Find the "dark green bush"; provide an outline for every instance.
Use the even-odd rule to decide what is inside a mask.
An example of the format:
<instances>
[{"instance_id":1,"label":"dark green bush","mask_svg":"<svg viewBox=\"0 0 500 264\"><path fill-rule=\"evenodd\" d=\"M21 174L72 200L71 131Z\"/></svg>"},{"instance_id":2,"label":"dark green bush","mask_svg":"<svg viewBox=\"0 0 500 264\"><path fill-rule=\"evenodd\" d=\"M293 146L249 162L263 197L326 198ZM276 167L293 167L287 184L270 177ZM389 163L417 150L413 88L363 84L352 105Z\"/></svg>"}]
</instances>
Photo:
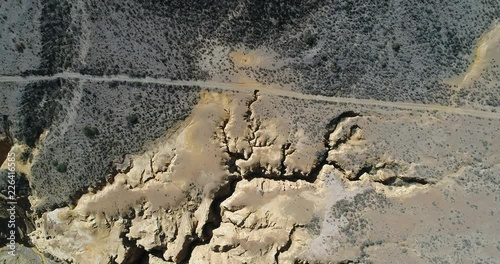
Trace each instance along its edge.
<instances>
[{"instance_id":1,"label":"dark green bush","mask_svg":"<svg viewBox=\"0 0 500 264\"><path fill-rule=\"evenodd\" d=\"M127 121L130 126L137 124L139 122L138 118L139 119L137 115L136 114L132 114L126 117Z\"/></svg>"},{"instance_id":2,"label":"dark green bush","mask_svg":"<svg viewBox=\"0 0 500 264\"><path fill-rule=\"evenodd\" d=\"M83 130L84 135L88 137L89 138L93 138L99 134L99 132L97 128L96 127L86 126L85 126Z\"/></svg>"},{"instance_id":3,"label":"dark green bush","mask_svg":"<svg viewBox=\"0 0 500 264\"><path fill-rule=\"evenodd\" d=\"M67 170L67 163L61 163L56 166L56 170L61 173L65 173Z\"/></svg>"}]
</instances>

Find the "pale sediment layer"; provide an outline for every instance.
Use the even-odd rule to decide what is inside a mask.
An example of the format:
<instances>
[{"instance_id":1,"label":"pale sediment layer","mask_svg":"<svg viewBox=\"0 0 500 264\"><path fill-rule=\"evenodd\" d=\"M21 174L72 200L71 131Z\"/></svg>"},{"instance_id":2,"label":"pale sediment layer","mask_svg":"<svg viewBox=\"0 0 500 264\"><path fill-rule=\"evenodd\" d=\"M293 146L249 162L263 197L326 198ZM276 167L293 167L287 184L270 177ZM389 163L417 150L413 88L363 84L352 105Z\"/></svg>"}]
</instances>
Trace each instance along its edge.
<instances>
[{"instance_id":1,"label":"pale sediment layer","mask_svg":"<svg viewBox=\"0 0 500 264\"><path fill-rule=\"evenodd\" d=\"M441 257L446 251L431 251L432 245L438 243L451 251L455 244L465 240L470 242L469 252L483 252L486 260L494 258L499 253L491 245L485 248L473 245L494 240L491 229L498 224L498 188L488 184L498 172L498 135L485 119L468 118L441 113L394 111L358 107L352 111L344 111L345 105L307 106L298 118L293 110L301 102L255 93L226 93L202 92L200 100L188 118L156 141L151 143L145 152L127 155L122 164L115 164L117 173L112 183L83 195L74 207L61 208L46 213L36 222L37 228L30 236L34 244L42 251L60 259L80 263L113 261L119 263L132 263L146 259L160 263L268 263L327 262L408 259L418 262ZM469 136L472 129L488 135L480 139ZM451 239L448 234L457 231L461 239ZM481 225L473 215L482 215ZM480 197L481 205L473 201ZM382 253L391 248L391 254Z\"/></svg>"}]
</instances>

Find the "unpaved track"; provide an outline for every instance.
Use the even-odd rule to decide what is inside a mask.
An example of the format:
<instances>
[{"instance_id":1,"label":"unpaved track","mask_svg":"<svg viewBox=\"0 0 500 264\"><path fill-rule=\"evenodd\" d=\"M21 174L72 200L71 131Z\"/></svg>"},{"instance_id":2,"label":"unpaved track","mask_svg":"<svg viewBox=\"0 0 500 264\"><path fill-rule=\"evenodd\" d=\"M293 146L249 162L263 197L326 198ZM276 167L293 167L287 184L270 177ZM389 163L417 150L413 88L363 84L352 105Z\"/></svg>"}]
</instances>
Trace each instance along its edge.
<instances>
[{"instance_id":1,"label":"unpaved track","mask_svg":"<svg viewBox=\"0 0 500 264\"><path fill-rule=\"evenodd\" d=\"M366 99L361 99L312 95L286 90L277 89L275 88L259 86L255 88L262 94L284 96L300 99L353 104L378 106L385 107L392 107L416 110L433 110L451 113L485 118L500 119L500 113L496 113L470 109L458 108L446 106L430 104L424 104L401 102L395 102ZM83 75L79 73L69 72L65 72L50 76L29 76L25 77L19 76L0 76L0 82L26 82L46 80L54 80L59 78L66 79L76 79L94 81L102 81L106 82L117 81L162 84L176 86L197 86L208 89L219 89L233 91L244 91L255 90L250 85L242 83L226 83L206 81L175 81L168 79L144 77L146 78L136 78L124 75L104 76Z\"/></svg>"}]
</instances>

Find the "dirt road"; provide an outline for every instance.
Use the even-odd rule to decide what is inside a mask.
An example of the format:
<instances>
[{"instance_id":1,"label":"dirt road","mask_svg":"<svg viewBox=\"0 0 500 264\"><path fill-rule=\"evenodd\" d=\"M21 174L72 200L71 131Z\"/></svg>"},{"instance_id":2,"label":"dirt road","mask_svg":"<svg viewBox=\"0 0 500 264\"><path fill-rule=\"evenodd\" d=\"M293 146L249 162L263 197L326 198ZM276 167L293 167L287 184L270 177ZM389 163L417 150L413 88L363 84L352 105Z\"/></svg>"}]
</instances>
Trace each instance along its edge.
<instances>
[{"instance_id":1,"label":"dirt road","mask_svg":"<svg viewBox=\"0 0 500 264\"><path fill-rule=\"evenodd\" d=\"M50 76L29 76L25 77L19 76L0 76L0 82L26 82L46 80L54 80L59 78L66 79L75 79L93 81L101 81L105 82L118 81L162 84L176 86L197 86L208 89L218 89L234 91L246 91L258 89L261 94L284 96L307 100L315 100L331 102L366 105L389 107L393 107L416 110L433 110L457 114L487 118L500 119L500 113L489 112L477 110L430 104L425 104L402 102L395 102L366 99L361 99L312 95L286 90L278 89L266 86L261 86L253 88L247 84L241 83L228 83L205 81L182 81L159 78L152 78L148 77L142 78L137 78L124 75L104 76L83 75L79 73L69 72L64 72Z\"/></svg>"}]
</instances>

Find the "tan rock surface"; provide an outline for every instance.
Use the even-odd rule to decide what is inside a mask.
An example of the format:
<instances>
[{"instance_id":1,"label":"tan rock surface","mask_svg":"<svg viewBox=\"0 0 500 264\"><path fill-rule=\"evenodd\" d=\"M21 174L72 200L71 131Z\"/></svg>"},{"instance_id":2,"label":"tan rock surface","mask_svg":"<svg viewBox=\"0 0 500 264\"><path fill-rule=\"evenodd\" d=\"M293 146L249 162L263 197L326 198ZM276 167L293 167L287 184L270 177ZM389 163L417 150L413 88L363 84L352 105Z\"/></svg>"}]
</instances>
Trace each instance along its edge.
<instances>
[{"instance_id":1,"label":"tan rock surface","mask_svg":"<svg viewBox=\"0 0 500 264\"><path fill-rule=\"evenodd\" d=\"M472 253L483 254L485 262L496 257L495 247L485 243L494 241L499 192L495 183L500 161L497 131L488 124L495 121L439 113L363 108L342 112L344 105L300 105L304 102L262 95L257 91L252 93L216 93L202 92L200 101L188 118L166 133L164 137L146 145L143 153L130 153L116 167L117 172L112 183L83 195L74 208L61 208L44 214L37 222L37 229L31 235L33 243L44 252L59 258L79 263L115 261L119 263L133 263L146 257L153 263L334 263L343 261L378 262L401 259L425 263L430 259L442 259L466 239ZM471 131L485 134L480 138L470 137ZM447 247L445 251L436 252L431 249L438 246ZM297 116L294 107L303 107L304 111ZM465 253L455 256L472 261ZM460 240L449 236L453 232L460 235ZM330 113L327 118L319 110ZM474 234L482 234L480 239L474 238Z\"/></svg>"}]
</instances>

